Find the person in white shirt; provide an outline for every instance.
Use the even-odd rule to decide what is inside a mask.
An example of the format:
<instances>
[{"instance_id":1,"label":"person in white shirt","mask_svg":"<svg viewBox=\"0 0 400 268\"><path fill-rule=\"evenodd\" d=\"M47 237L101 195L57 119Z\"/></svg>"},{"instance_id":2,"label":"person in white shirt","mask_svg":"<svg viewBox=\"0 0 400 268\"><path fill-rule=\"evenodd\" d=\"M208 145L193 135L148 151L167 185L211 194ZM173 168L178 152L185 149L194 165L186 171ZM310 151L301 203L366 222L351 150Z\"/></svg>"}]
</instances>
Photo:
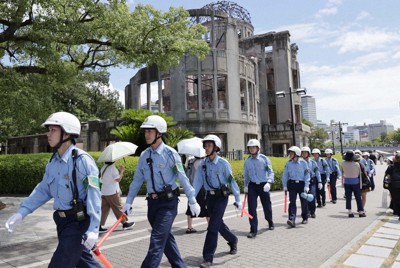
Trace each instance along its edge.
<instances>
[{"instance_id":1,"label":"person in white shirt","mask_svg":"<svg viewBox=\"0 0 400 268\"><path fill-rule=\"evenodd\" d=\"M102 227L105 225L110 209L112 210L116 218L120 218L123 213L122 210L121 194L122 194L119 184L123 176L125 170L122 164L119 171L115 166L115 162L105 162L105 165L101 168L100 175L101 173L102 188L101 186L102 201L101 210L102 208L101 220L99 230L101 232L107 231L107 229ZM126 220L121 221L124 230L132 228L135 223L133 222L129 222Z\"/></svg>"}]
</instances>

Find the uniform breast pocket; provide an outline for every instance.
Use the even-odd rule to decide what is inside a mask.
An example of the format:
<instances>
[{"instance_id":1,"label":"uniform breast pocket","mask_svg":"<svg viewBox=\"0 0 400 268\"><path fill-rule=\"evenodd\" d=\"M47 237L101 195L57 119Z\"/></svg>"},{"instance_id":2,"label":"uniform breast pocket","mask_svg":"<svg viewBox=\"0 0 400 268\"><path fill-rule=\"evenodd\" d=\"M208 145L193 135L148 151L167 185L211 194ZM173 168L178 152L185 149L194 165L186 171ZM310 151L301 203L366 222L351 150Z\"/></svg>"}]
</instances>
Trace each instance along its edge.
<instances>
[{"instance_id":1,"label":"uniform breast pocket","mask_svg":"<svg viewBox=\"0 0 400 268\"><path fill-rule=\"evenodd\" d=\"M69 180L60 180L56 183L57 185L57 197L61 200L66 203L68 203L72 201L72 190L69 183Z\"/></svg>"}]
</instances>

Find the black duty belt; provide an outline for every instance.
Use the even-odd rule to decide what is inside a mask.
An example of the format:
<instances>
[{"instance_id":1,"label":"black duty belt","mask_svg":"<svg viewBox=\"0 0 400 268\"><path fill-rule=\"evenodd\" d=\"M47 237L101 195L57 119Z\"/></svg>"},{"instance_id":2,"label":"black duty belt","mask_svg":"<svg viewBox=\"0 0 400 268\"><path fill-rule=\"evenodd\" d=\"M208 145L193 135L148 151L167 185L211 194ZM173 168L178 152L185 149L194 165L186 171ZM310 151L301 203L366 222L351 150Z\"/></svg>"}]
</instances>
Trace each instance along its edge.
<instances>
[{"instance_id":1,"label":"black duty belt","mask_svg":"<svg viewBox=\"0 0 400 268\"><path fill-rule=\"evenodd\" d=\"M268 182L254 182L250 181L249 184L252 184L258 186L263 186Z\"/></svg>"},{"instance_id":2,"label":"black duty belt","mask_svg":"<svg viewBox=\"0 0 400 268\"><path fill-rule=\"evenodd\" d=\"M287 182L292 183L297 183L295 184L299 183L303 183L305 181L299 180L290 180Z\"/></svg>"},{"instance_id":3,"label":"black duty belt","mask_svg":"<svg viewBox=\"0 0 400 268\"><path fill-rule=\"evenodd\" d=\"M56 210L56 212L61 218L65 218L71 216L76 215L77 211L75 209L71 209L69 210Z\"/></svg>"},{"instance_id":4,"label":"black duty belt","mask_svg":"<svg viewBox=\"0 0 400 268\"><path fill-rule=\"evenodd\" d=\"M161 199L169 199L168 197L168 193L164 191L160 192L154 193L149 193L147 194L146 199L154 199L152 200ZM173 195L176 196L180 196L180 192L179 187L178 187L173 190L172 191Z\"/></svg>"},{"instance_id":5,"label":"black duty belt","mask_svg":"<svg viewBox=\"0 0 400 268\"><path fill-rule=\"evenodd\" d=\"M221 189L213 189L215 190L211 190L207 191L207 195L219 197L219 196L223 196Z\"/></svg>"}]
</instances>

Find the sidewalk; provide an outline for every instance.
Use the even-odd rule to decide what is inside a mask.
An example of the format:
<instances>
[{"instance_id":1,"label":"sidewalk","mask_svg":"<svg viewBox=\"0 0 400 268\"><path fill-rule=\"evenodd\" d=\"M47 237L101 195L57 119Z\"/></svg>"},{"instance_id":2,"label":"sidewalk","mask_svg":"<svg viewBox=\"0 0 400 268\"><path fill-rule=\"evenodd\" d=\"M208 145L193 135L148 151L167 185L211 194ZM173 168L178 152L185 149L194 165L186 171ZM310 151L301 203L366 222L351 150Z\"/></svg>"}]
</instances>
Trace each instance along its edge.
<instances>
[{"instance_id":1,"label":"sidewalk","mask_svg":"<svg viewBox=\"0 0 400 268\"><path fill-rule=\"evenodd\" d=\"M317 209L317 218L309 220L307 225L301 224L301 216L296 219L296 229L288 229L286 224L287 214L283 213L283 200L284 196L282 192L273 192L271 196L273 207L273 216L276 228L272 231L267 229L267 223L263 218L263 213L260 205L258 211L260 231L255 239L248 239L246 236L249 231L248 218L240 218L240 212L234 209L232 196L225 214L224 221L239 238L237 255L229 255L227 243L220 237L214 261L215 267L365 267L400 267L400 258L398 254L400 247L397 241L400 237L400 223L397 217L393 217L386 213L386 208L382 206L382 186L381 179L387 166L377 165L376 190L367 194L367 218L348 218L343 197L343 188L338 187L338 204L327 203L326 207ZM22 198L0 197L8 207L0 211L0 268L11 267L46 267L57 244L55 227L52 218L52 206L50 202L27 217L14 233L10 234L4 228L5 222L16 210ZM147 204L143 197L137 197L133 205L133 220L137 223L132 230L122 231L122 228L117 228L101 247L102 252L115 267L139 267L147 252L151 228L146 220ZM179 213L174 223L173 232L181 253L188 267L198 267L202 260L202 250L206 232L206 219L194 219L194 226L199 232L185 235L186 225L186 212L187 201L186 197L180 197ZM111 212L106 227L111 226L116 220ZM164 256L160 267L171 267Z\"/></svg>"}]
</instances>

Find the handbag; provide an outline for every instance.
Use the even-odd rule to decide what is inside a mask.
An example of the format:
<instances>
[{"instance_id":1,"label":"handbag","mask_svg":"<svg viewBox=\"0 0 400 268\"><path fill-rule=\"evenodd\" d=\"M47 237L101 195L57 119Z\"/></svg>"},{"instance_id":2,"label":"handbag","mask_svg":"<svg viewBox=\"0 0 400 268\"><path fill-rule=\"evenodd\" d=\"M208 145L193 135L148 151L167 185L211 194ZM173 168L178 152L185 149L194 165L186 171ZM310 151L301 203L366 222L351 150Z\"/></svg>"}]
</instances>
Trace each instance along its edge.
<instances>
[{"instance_id":1,"label":"handbag","mask_svg":"<svg viewBox=\"0 0 400 268\"><path fill-rule=\"evenodd\" d=\"M389 188L389 178L386 176L385 175L383 182L383 188L388 190Z\"/></svg>"},{"instance_id":2,"label":"handbag","mask_svg":"<svg viewBox=\"0 0 400 268\"><path fill-rule=\"evenodd\" d=\"M363 172L362 171L361 167L359 166L360 173L359 178L360 176L361 185L361 189L364 190L369 189L371 187L371 183L369 177Z\"/></svg>"}]
</instances>

